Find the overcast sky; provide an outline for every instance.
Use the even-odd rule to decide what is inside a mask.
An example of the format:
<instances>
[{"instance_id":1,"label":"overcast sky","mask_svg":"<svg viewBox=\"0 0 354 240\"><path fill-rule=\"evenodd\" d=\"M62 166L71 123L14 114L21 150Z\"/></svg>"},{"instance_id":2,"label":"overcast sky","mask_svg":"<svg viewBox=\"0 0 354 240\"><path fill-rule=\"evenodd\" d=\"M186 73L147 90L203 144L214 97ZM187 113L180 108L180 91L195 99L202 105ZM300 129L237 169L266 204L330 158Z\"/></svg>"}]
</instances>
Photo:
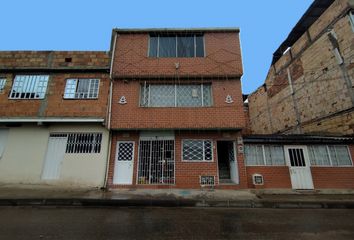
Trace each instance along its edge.
<instances>
[{"instance_id":1,"label":"overcast sky","mask_svg":"<svg viewBox=\"0 0 354 240\"><path fill-rule=\"evenodd\" d=\"M212 0L181 0L177 1L159 0L96 0L1 0L0 5L0 50L109 50L111 30L115 27L126 28L169 27L189 28L194 27L240 27L244 69L244 75L242 79L243 93L250 93L263 83L271 62L272 54L287 36L296 23L313 1L309 0Z\"/></svg>"}]
</instances>

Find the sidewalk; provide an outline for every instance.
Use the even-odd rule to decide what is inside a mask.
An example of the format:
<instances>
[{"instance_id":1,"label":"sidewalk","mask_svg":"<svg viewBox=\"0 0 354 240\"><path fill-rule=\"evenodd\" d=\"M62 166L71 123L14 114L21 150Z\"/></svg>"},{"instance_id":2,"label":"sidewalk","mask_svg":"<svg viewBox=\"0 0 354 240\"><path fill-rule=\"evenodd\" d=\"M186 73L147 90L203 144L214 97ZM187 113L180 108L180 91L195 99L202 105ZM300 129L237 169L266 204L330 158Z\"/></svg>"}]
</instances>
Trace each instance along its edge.
<instances>
[{"instance_id":1,"label":"sidewalk","mask_svg":"<svg viewBox=\"0 0 354 240\"><path fill-rule=\"evenodd\" d=\"M289 190L196 190L164 189L152 190L148 189L118 190L105 191L98 189L61 189L50 186L37 186L25 185L17 186L2 185L0 188L0 206L144 206L167 207L224 207L247 208L354 208L354 190L328 190L305 192L300 192Z\"/></svg>"}]
</instances>

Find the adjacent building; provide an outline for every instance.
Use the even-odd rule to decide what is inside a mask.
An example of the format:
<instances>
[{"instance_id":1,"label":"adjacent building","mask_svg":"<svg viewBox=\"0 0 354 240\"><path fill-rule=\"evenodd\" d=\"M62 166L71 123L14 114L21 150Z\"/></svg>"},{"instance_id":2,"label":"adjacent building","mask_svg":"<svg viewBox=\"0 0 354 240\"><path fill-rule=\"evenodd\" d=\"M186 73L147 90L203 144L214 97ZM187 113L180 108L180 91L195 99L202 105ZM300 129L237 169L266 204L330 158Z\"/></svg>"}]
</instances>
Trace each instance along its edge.
<instances>
[{"instance_id":1,"label":"adjacent building","mask_svg":"<svg viewBox=\"0 0 354 240\"><path fill-rule=\"evenodd\" d=\"M112 40L112 78L113 84L111 116L112 144L108 178L108 185L112 188L130 187L137 188L143 187L154 188L199 188L203 186L213 186L223 188L247 188L247 183L243 155L236 150L237 146L242 146L242 131L246 125L244 113L240 79L243 73L238 28L206 28L204 29L114 29Z\"/></svg>"},{"instance_id":2,"label":"adjacent building","mask_svg":"<svg viewBox=\"0 0 354 240\"><path fill-rule=\"evenodd\" d=\"M109 138L109 133L105 126L107 117L107 108L109 92L109 54L104 52L19 51L0 52L0 184L42 184L55 185L63 187L103 187L105 177Z\"/></svg>"},{"instance_id":3,"label":"adjacent building","mask_svg":"<svg viewBox=\"0 0 354 240\"><path fill-rule=\"evenodd\" d=\"M354 23L353 9L354 2L349 0L315 0L296 25L287 38L274 53L272 63L264 84L248 97L249 117L249 126L247 136L244 136L245 148L245 162L248 175L257 178L263 177L263 184L255 187L272 188L313 189L330 188L354 188L354 170L353 166L354 146ZM250 178L249 187L254 187Z\"/></svg>"}]
</instances>

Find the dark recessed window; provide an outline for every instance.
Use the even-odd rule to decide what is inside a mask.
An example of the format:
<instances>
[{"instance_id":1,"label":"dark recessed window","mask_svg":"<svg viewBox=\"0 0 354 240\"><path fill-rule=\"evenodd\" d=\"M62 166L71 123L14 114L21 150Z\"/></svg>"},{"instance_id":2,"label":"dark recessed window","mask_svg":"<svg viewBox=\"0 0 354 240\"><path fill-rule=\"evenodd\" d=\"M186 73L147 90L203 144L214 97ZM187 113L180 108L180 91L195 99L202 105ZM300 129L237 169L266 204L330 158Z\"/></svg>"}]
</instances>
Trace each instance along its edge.
<instances>
[{"instance_id":1,"label":"dark recessed window","mask_svg":"<svg viewBox=\"0 0 354 240\"><path fill-rule=\"evenodd\" d=\"M204 57L204 40L203 35L199 34L178 35L176 34L168 35L164 35L150 35L149 52L149 57L162 57L160 58L167 57L165 58L171 57L173 58L178 57L183 58L200 57Z\"/></svg>"}]
</instances>

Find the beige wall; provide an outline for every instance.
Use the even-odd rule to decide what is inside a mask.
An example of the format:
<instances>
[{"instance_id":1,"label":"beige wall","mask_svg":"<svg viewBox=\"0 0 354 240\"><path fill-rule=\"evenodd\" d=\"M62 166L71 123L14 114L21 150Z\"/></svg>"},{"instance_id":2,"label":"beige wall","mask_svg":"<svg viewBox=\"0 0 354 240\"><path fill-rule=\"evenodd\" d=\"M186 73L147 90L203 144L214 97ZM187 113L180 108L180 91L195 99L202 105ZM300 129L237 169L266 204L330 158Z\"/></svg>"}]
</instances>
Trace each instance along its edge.
<instances>
[{"instance_id":1,"label":"beige wall","mask_svg":"<svg viewBox=\"0 0 354 240\"><path fill-rule=\"evenodd\" d=\"M98 124L86 125L87 124L39 126L27 124L20 127L13 127L9 128L8 137L3 156L0 160L0 184L44 184L55 185L65 187L99 187L103 186L106 166L109 132ZM60 176L59 180L43 181L41 177L50 132L103 132L102 144L100 153L84 154L65 154L62 164ZM5 126L0 126L0 128L5 128Z\"/></svg>"},{"instance_id":2,"label":"beige wall","mask_svg":"<svg viewBox=\"0 0 354 240\"><path fill-rule=\"evenodd\" d=\"M354 134L354 85L354 34L347 12L349 7L347 1L338 0L333 3L309 29L305 34L294 43L290 50L279 59L270 69L265 82L265 87L261 87L249 96L249 111L251 132L256 134L287 133L329 134L340 135L349 135ZM338 64L333 51L334 46L328 34L331 28L336 35L340 53L344 61L342 65ZM289 84L289 75L292 82L294 95Z\"/></svg>"}]
</instances>

